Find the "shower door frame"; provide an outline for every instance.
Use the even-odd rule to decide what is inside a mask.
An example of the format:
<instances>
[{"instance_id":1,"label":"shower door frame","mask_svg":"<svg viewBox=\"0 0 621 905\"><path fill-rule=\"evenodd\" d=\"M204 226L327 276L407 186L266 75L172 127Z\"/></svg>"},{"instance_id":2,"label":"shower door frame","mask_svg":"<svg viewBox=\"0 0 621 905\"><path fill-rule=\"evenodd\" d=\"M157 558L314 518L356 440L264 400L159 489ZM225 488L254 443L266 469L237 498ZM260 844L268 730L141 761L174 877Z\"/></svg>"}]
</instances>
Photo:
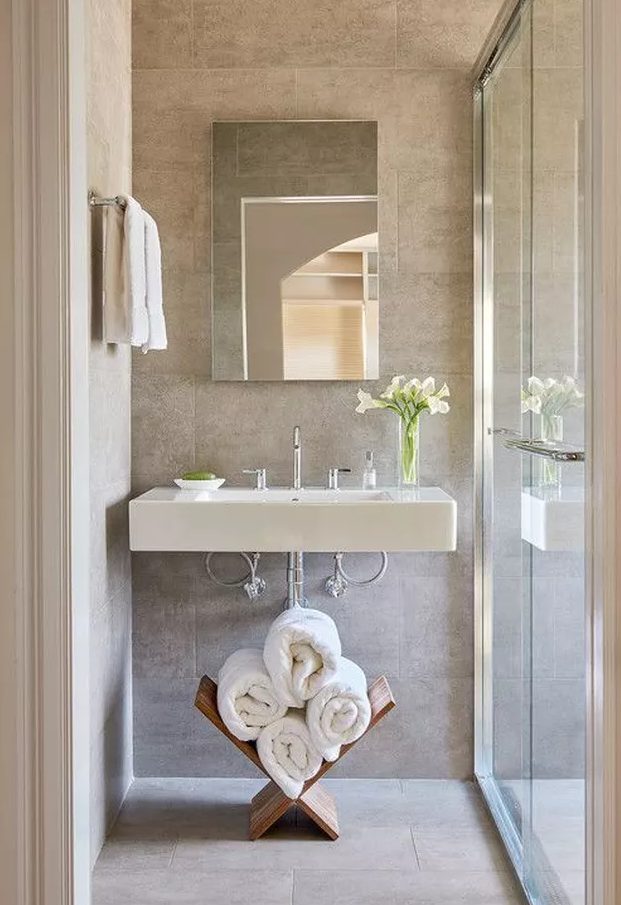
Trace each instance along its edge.
<instances>
[{"instance_id":1,"label":"shower door frame","mask_svg":"<svg viewBox=\"0 0 621 905\"><path fill-rule=\"evenodd\" d=\"M483 491L484 476L493 472L493 436L485 436L485 425L493 422L493 355L487 351L493 348L494 325L493 264L493 202L485 187L490 184L492 161L485 156L485 148L489 141L491 124L484 114L484 85L520 27L523 13L532 5L533 0L512 0L504 5L493 27L477 64L473 88L473 210L474 348L474 469L475 491L474 499L475 663L475 776L517 872L521 873L523 862L523 843L504 801L492 776L493 736L493 605L484 605L484 601L493 601L492 576L486 565L486 543L483 526L492 524L491 499Z\"/></svg>"},{"instance_id":2,"label":"shower door frame","mask_svg":"<svg viewBox=\"0 0 621 905\"><path fill-rule=\"evenodd\" d=\"M586 657L586 905L616 905L621 899L621 775L621 98L617 89L621 79L621 20L617 0L585 0L584 31L585 109L585 163L588 176L585 185L585 348L588 383L586 390L585 550L586 566L585 599L587 644ZM474 398L475 628L475 776L515 864L520 862L520 841L511 820L485 777L491 770L490 755L491 701L488 691L491 677L491 623L483 604L486 581L483 553L484 500L482 478L491 456L483 434L485 416L491 403L490 384L483 349L494 324L483 319L483 293L489 289L489 256L484 247L484 216L491 199L484 196L484 167L483 100L481 82L509 41L515 18L532 0L507 0L500 12L473 70L474 130L474 342L475 364Z\"/></svg>"}]
</instances>

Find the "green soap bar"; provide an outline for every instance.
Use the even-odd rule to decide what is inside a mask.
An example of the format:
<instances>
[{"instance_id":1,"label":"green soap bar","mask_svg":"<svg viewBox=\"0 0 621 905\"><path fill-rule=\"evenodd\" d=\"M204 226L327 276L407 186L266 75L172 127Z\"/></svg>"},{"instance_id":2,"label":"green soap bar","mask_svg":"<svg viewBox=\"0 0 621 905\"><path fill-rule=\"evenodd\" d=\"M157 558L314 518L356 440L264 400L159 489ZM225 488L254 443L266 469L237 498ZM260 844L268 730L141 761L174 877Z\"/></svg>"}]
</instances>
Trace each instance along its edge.
<instances>
[{"instance_id":1,"label":"green soap bar","mask_svg":"<svg viewBox=\"0 0 621 905\"><path fill-rule=\"evenodd\" d=\"M214 473L206 471L194 471L185 473L182 477L183 480L190 480L188 481L197 480L211 480L216 479L216 475Z\"/></svg>"}]
</instances>

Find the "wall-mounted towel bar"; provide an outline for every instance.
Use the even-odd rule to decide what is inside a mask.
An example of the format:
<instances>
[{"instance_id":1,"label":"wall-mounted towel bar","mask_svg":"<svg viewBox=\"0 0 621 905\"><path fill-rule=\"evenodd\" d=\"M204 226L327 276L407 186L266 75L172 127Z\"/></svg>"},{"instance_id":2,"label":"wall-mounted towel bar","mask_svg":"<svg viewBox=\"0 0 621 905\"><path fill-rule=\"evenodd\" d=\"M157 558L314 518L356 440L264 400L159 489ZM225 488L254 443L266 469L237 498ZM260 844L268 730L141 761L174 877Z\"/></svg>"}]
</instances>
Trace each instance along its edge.
<instances>
[{"instance_id":1,"label":"wall-mounted towel bar","mask_svg":"<svg viewBox=\"0 0 621 905\"><path fill-rule=\"evenodd\" d=\"M554 445L542 440L523 438L507 438L503 440L505 447L538 456L551 459L558 462L585 462L585 454L584 450L572 448L565 444L560 444Z\"/></svg>"},{"instance_id":2,"label":"wall-mounted towel bar","mask_svg":"<svg viewBox=\"0 0 621 905\"><path fill-rule=\"evenodd\" d=\"M105 206L117 205L123 209L126 207L126 203L124 199L118 195L113 197L99 197L92 191L90 191L88 197L88 203L91 208Z\"/></svg>"}]
</instances>

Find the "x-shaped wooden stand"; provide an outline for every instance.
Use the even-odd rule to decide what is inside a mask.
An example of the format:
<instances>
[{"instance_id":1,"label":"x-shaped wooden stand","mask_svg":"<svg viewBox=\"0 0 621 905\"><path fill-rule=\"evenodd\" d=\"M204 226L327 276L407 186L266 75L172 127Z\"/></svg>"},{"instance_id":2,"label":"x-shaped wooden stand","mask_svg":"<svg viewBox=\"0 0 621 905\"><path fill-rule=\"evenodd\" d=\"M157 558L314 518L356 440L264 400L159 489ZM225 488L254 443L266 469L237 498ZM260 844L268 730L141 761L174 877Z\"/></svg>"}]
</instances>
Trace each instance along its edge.
<instances>
[{"instance_id":1,"label":"x-shaped wooden stand","mask_svg":"<svg viewBox=\"0 0 621 905\"><path fill-rule=\"evenodd\" d=\"M302 793L298 799L289 799L272 780L252 799L250 810L250 839L255 840L259 838L291 808L300 807L330 839L335 840L339 835L336 805L332 796L317 783L356 743L342 746L338 759L333 762L324 761L318 773L305 783ZM241 741L231 734L220 718L217 707L217 684L205 675L200 682L195 701L196 707L260 770L267 776L254 743ZM396 705L387 679L382 676L371 685L368 692L371 705L372 716L367 732L374 726Z\"/></svg>"}]
</instances>

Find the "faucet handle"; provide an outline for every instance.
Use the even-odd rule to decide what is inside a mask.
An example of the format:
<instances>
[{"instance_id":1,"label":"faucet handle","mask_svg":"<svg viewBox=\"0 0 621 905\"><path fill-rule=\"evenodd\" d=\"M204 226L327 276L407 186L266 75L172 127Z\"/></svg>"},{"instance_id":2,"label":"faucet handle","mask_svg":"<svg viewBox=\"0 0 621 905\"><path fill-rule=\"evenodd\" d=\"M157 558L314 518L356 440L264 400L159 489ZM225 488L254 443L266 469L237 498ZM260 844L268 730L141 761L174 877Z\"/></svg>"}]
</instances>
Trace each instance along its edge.
<instances>
[{"instance_id":1,"label":"faucet handle","mask_svg":"<svg viewBox=\"0 0 621 905\"><path fill-rule=\"evenodd\" d=\"M351 473L351 468L334 467L329 469L328 474L328 489L339 490L339 475L342 474L347 473L347 474Z\"/></svg>"},{"instance_id":2,"label":"faucet handle","mask_svg":"<svg viewBox=\"0 0 621 905\"><path fill-rule=\"evenodd\" d=\"M267 490L267 475L266 468L262 467L263 468L249 469L245 469L241 472L245 474L256 475L256 490Z\"/></svg>"}]
</instances>

